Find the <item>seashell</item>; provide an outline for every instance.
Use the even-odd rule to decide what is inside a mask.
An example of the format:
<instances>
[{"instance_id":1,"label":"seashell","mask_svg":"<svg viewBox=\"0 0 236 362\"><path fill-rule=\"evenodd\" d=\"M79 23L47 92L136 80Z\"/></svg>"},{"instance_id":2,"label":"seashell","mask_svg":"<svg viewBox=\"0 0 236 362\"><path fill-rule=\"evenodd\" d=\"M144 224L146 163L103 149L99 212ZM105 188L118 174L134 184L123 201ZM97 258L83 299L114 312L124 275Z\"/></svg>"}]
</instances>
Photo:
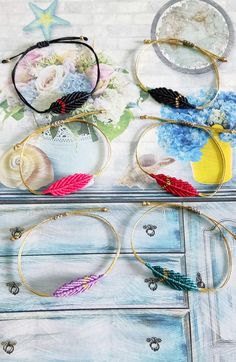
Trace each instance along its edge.
<instances>
[{"instance_id":1,"label":"seashell","mask_svg":"<svg viewBox=\"0 0 236 362\"><path fill-rule=\"evenodd\" d=\"M37 147L29 144L25 146L23 158L23 174L24 178L27 183L31 188L36 190L42 187L47 185L53 181L54 177L54 172L50 161L47 155L41 150ZM0 160L0 183L7 187L12 188L26 189L22 182L20 175L19 170L20 157L21 149L16 149L12 148L5 153L4 153Z\"/></svg>"},{"instance_id":2,"label":"seashell","mask_svg":"<svg viewBox=\"0 0 236 362\"><path fill-rule=\"evenodd\" d=\"M130 188L137 187L141 189L145 189L149 185L153 183L153 181L151 177L143 172L137 164L133 166L129 166L126 171L125 175L118 181L118 186L126 186ZM169 165L175 161L174 159L169 157L159 161L158 160L155 154L145 154L140 157L140 161L141 165L145 168L147 172L152 173L156 173L159 169Z\"/></svg>"}]
</instances>

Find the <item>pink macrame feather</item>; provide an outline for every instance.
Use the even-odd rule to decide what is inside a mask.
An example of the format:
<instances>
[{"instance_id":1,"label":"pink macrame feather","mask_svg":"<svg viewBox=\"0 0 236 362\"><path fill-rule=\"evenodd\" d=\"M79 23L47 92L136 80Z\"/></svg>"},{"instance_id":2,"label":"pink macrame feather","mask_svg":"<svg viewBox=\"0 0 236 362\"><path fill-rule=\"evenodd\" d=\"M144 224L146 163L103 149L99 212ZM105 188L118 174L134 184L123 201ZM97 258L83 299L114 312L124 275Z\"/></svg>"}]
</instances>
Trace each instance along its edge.
<instances>
[{"instance_id":1,"label":"pink macrame feather","mask_svg":"<svg viewBox=\"0 0 236 362\"><path fill-rule=\"evenodd\" d=\"M93 175L85 174L74 174L65 177L51 184L47 189L42 192L44 194L50 194L54 196L64 196L72 193L82 189L92 183L93 179Z\"/></svg>"}]
</instances>

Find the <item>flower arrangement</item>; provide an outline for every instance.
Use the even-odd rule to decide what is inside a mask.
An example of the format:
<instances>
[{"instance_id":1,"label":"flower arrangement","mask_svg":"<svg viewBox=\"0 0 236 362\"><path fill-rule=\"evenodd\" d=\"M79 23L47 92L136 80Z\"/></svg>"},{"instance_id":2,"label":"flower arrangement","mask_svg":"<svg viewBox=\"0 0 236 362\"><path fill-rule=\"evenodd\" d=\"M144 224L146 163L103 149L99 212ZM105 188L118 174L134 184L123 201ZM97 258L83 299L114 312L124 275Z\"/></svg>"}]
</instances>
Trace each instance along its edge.
<instances>
[{"instance_id":1,"label":"flower arrangement","mask_svg":"<svg viewBox=\"0 0 236 362\"><path fill-rule=\"evenodd\" d=\"M74 46L57 54L54 49L47 50L43 49L29 52L19 64L16 76L17 85L23 95L35 108L44 109L48 107L52 102L66 94L71 93L78 90L83 91L90 92L95 85L97 77L97 68L93 54L81 46ZM138 93L134 86L128 78L128 71L120 67L113 64L112 60L101 51L98 55L100 66L100 79L97 87L92 97L83 106L83 107L72 112L69 116L88 111L104 108L107 113L91 117L91 121L97 123L111 140L120 135L128 126L130 122L134 117L132 109L142 99L138 97ZM0 108L4 113L4 120L11 116L18 121L24 118L29 109L20 102L16 95L12 85L8 85L0 94ZM77 128L67 125L75 136L85 132L91 132L91 130L79 127ZM58 115L47 115L47 121L51 122L58 119ZM37 115L38 120L45 120L45 115ZM53 137L57 136L54 129Z\"/></svg>"},{"instance_id":2,"label":"flower arrangement","mask_svg":"<svg viewBox=\"0 0 236 362\"><path fill-rule=\"evenodd\" d=\"M210 136L205 131L194 128L181 126L170 124L162 124L157 131L157 139L159 144L169 155L174 157L179 160L196 162L200 160L202 155L202 150L201 150L208 141ZM212 126L215 124L220 124L224 128L231 129L235 129L236 123L236 93L222 91L210 107L202 110L186 109L174 109L164 105L161 109L161 117L179 120L183 120L200 124ZM221 133L220 136L221 141L230 142L232 147L236 147L236 135L226 134ZM205 100L207 95L205 91L202 90L198 97L191 97L190 102L195 103L203 101Z\"/></svg>"}]
</instances>

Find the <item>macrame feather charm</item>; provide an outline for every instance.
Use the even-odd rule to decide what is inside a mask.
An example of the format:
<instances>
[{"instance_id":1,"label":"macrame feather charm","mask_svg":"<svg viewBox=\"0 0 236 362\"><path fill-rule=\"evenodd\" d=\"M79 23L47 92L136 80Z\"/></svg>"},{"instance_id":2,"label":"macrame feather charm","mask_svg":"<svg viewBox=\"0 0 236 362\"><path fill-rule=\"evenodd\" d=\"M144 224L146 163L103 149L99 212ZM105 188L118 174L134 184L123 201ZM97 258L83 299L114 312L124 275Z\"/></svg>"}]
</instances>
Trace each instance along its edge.
<instances>
[{"instance_id":1,"label":"macrame feather charm","mask_svg":"<svg viewBox=\"0 0 236 362\"><path fill-rule=\"evenodd\" d=\"M50 194L54 196L64 196L72 193L87 187L93 183L94 179L93 175L85 174L74 174L65 177L51 184L46 190L42 191L42 194Z\"/></svg>"},{"instance_id":2,"label":"macrame feather charm","mask_svg":"<svg viewBox=\"0 0 236 362\"><path fill-rule=\"evenodd\" d=\"M187 98L182 95L178 92L171 89L168 89L164 87L161 87L157 88L148 90L148 93L159 103L165 104L176 108L195 108L195 106L189 103Z\"/></svg>"},{"instance_id":3,"label":"macrame feather charm","mask_svg":"<svg viewBox=\"0 0 236 362\"><path fill-rule=\"evenodd\" d=\"M87 276L83 278L79 278L75 280L68 282L64 284L53 292L53 296L56 297L67 297L79 294L84 292L89 289L97 283L103 276L103 274L99 275L93 275Z\"/></svg>"},{"instance_id":4,"label":"macrame feather charm","mask_svg":"<svg viewBox=\"0 0 236 362\"><path fill-rule=\"evenodd\" d=\"M165 190L166 191L173 194L174 195L182 197L192 197L199 196L199 192L189 183L180 179L176 179L175 177L171 177L163 174L159 174L155 175L156 174L150 174L151 177L155 179L159 186Z\"/></svg>"},{"instance_id":5,"label":"macrame feather charm","mask_svg":"<svg viewBox=\"0 0 236 362\"><path fill-rule=\"evenodd\" d=\"M197 291L198 289L196 283L186 276L172 270L169 270L165 268L163 268L159 266L151 266L148 262L144 264L151 270L153 274L159 281L168 286L176 290L189 291Z\"/></svg>"},{"instance_id":6,"label":"macrame feather charm","mask_svg":"<svg viewBox=\"0 0 236 362\"><path fill-rule=\"evenodd\" d=\"M59 114L68 113L80 107L87 101L91 94L86 92L74 92L72 93L64 96L51 104L49 111Z\"/></svg>"}]
</instances>

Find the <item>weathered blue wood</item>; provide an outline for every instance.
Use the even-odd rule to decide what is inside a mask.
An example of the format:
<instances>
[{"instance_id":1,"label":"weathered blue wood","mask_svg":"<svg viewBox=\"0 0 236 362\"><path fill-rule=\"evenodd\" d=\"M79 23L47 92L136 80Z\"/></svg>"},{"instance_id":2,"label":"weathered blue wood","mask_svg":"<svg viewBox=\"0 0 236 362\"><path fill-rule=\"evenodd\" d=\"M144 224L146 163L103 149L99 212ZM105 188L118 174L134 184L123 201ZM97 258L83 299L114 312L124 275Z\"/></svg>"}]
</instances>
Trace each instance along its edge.
<instances>
[{"instance_id":1,"label":"weathered blue wood","mask_svg":"<svg viewBox=\"0 0 236 362\"><path fill-rule=\"evenodd\" d=\"M11 294L9 288L5 283L16 282L20 282L17 270L17 261L16 257L0 257L0 284L2 300L0 306L0 312L9 311L45 310L56 309L123 308L132 308L137 307L148 308L152 307L159 308L187 308L187 301L186 296L183 292L174 290L164 286L160 283L156 283L150 270L136 261L132 255L122 255L119 259L111 274L99 282L92 288L86 292L70 298L57 298L53 297L47 298L39 297L34 295L23 286L20 286L20 292L16 295ZM109 264L111 260L111 256L105 255L62 255L58 256L27 256L23 257L23 270L28 281L32 287L40 291L52 293L57 287L66 282L86 275L102 273ZM172 255L167 255L159 256L154 254L150 255L146 255L142 256L149 262L157 264L180 272L185 273L185 263L184 256ZM152 290L154 285L157 290Z\"/></svg>"},{"instance_id":2,"label":"weathered blue wood","mask_svg":"<svg viewBox=\"0 0 236 362\"><path fill-rule=\"evenodd\" d=\"M192 327L194 360L201 362L205 361L206 355L210 362L217 356L218 360L221 361L234 361L234 356L230 351L234 346L236 339L236 330L232 321L233 315L235 315L236 309L234 298L236 292L235 283L235 268L233 267L233 271L229 283L222 289L208 294L202 293L194 294L190 294L190 312ZM184 211L184 216L186 247L186 260L189 273L196 275L199 271L206 287L218 286L226 274L227 270L227 256L222 237L220 237L218 230L209 223L203 221L200 217ZM236 207L235 203L217 203L213 202L208 204L196 203L191 205L208 215L222 222L234 232L236 229L235 213ZM233 265L234 267L236 261L235 246L235 242L229 235L225 234L229 240L233 258Z\"/></svg>"},{"instance_id":3,"label":"weathered blue wood","mask_svg":"<svg viewBox=\"0 0 236 362\"><path fill-rule=\"evenodd\" d=\"M49 362L87 362L124 361L142 362L147 361L170 362L191 362L191 351L188 333L189 329L188 311L159 311L153 310L139 311L135 310L115 311L89 311L50 313L29 313L5 315L0 316L1 340L12 340L16 342L15 351L9 356L0 349L0 357L3 362L10 360L20 362L42 361ZM158 351L152 350L147 339L152 337L160 339ZM153 348L158 345L152 344Z\"/></svg>"},{"instance_id":4,"label":"weathered blue wood","mask_svg":"<svg viewBox=\"0 0 236 362\"><path fill-rule=\"evenodd\" d=\"M0 255L16 255L18 251L21 239L14 241L10 241L10 233L9 229L17 226L27 228L38 223L52 215L69 210L85 208L102 207L108 207L110 211L106 213L97 213L111 222L119 234L122 242L122 252L131 252L130 243L131 233L134 225L137 220L147 209L138 204L125 203L127 204L91 205L92 204L83 205L52 205L0 205ZM32 254L53 254L76 253L103 253L112 252L115 246L115 242L112 232L103 224L93 218L82 216L73 216L53 221L44 225L32 234L27 245L26 252ZM183 239L183 230L182 213L178 210L163 210L153 212L144 217L137 229L135 235L135 243L138 251L147 252L184 252ZM153 226L155 235L149 237L148 233Z\"/></svg>"}]
</instances>

